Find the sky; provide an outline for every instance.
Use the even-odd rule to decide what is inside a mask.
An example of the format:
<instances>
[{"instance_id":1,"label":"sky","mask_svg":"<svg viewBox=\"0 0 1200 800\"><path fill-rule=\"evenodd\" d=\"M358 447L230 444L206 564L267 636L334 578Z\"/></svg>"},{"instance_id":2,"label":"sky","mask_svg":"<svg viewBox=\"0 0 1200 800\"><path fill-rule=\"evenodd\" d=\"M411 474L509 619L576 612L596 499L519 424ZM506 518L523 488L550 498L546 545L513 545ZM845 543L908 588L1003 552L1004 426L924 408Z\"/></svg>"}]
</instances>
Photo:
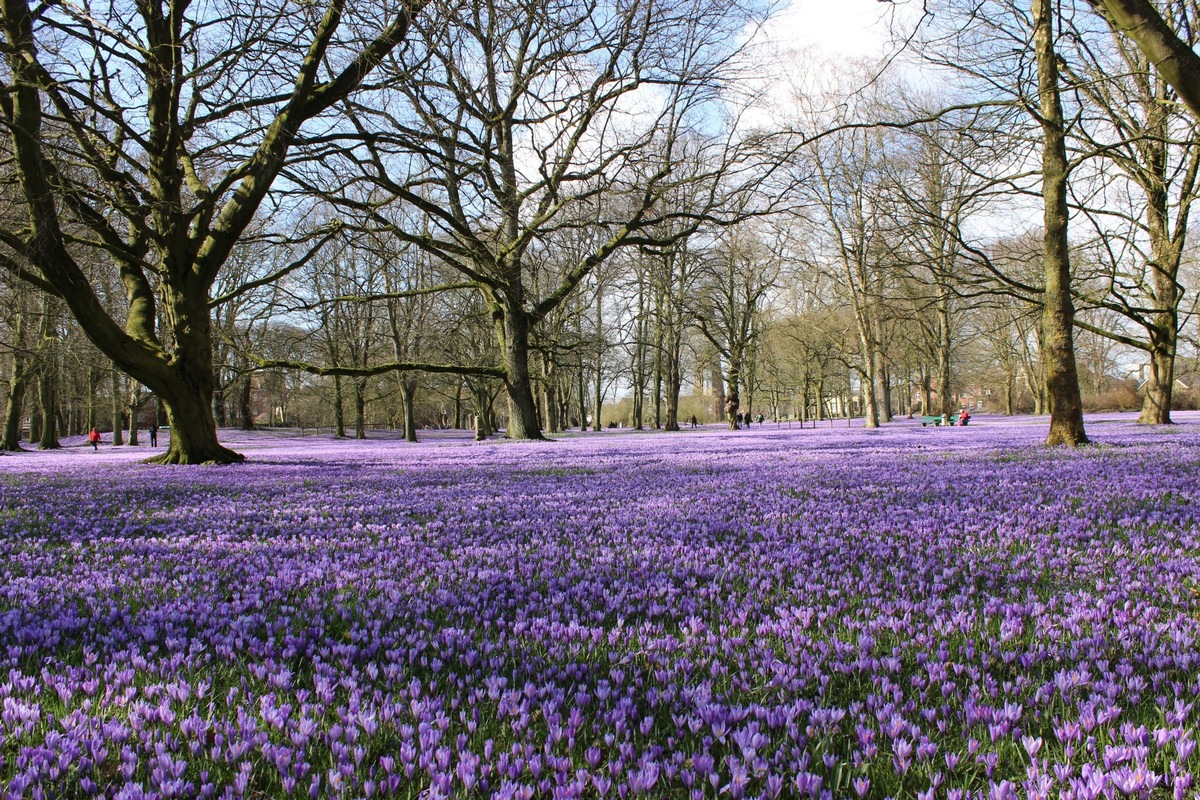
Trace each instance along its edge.
<instances>
[{"instance_id":1,"label":"sky","mask_svg":"<svg viewBox=\"0 0 1200 800\"><path fill-rule=\"evenodd\" d=\"M877 0L840 0L832 3L827 0L793 0L765 26L757 39L774 43L783 48L812 49L829 58L841 57L875 59L880 58L891 52L889 22L894 18L904 21L912 17L912 3L891 4Z\"/></svg>"},{"instance_id":2,"label":"sky","mask_svg":"<svg viewBox=\"0 0 1200 800\"><path fill-rule=\"evenodd\" d=\"M755 124L771 127L770 119L781 125L794 116L796 94L812 97L834 89L842 95L848 86L869 84L882 66L895 56L902 45L902 38L920 18L922 3L918 0L898 0L895 4L878 0L783 0L784 4L763 26L747 31L750 49L765 95L749 119ZM912 80L916 71L913 60L901 57L888 64L887 73Z\"/></svg>"}]
</instances>

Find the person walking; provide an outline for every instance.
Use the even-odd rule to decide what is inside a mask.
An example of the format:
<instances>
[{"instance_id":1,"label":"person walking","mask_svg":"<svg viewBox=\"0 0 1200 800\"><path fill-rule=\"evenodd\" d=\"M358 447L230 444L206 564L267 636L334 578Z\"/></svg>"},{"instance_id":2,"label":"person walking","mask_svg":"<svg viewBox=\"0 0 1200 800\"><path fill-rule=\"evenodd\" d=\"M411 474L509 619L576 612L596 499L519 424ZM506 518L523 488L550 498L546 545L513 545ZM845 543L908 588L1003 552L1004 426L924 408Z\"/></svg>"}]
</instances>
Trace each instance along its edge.
<instances>
[{"instance_id":1,"label":"person walking","mask_svg":"<svg viewBox=\"0 0 1200 800\"><path fill-rule=\"evenodd\" d=\"M94 451L98 451L98 446L101 439L100 434L94 426L88 435L88 442L93 447Z\"/></svg>"},{"instance_id":2,"label":"person walking","mask_svg":"<svg viewBox=\"0 0 1200 800\"><path fill-rule=\"evenodd\" d=\"M690 423L691 429L697 429L697 417L693 414L690 419Z\"/></svg>"},{"instance_id":3,"label":"person walking","mask_svg":"<svg viewBox=\"0 0 1200 800\"><path fill-rule=\"evenodd\" d=\"M157 447L157 440L158 428L157 424L149 426L149 438L151 447Z\"/></svg>"}]
</instances>

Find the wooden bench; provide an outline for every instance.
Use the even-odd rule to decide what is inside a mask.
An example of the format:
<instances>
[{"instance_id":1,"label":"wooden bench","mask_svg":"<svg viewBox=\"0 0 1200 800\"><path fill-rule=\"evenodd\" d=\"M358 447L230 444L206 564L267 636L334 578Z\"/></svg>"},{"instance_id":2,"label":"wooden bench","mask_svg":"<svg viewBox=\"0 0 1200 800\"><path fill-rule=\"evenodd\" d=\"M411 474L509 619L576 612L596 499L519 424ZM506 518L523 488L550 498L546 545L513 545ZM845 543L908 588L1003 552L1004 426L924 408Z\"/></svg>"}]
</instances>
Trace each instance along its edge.
<instances>
[{"instance_id":1,"label":"wooden bench","mask_svg":"<svg viewBox=\"0 0 1200 800\"><path fill-rule=\"evenodd\" d=\"M921 417L921 426L925 427L930 424L937 426L941 426L943 423L943 419L941 415L927 415ZM952 421L946 424L953 426L953 422Z\"/></svg>"}]
</instances>

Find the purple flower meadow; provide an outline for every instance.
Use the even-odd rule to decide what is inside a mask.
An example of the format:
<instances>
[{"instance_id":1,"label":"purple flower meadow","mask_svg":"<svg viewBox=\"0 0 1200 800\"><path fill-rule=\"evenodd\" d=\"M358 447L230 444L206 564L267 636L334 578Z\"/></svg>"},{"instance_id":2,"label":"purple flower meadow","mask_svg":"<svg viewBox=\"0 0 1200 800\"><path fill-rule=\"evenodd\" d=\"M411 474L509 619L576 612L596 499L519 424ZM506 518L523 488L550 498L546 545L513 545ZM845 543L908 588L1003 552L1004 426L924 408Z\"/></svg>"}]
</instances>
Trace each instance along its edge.
<instances>
[{"instance_id":1,"label":"purple flower meadow","mask_svg":"<svg viewBox=\"0 0 1200 800\"><path fill-rule=\"evenodd\" d=\"M8 797L231 798L253 797L682 798L1185 798L1196 790L1200 628L1200 416L1156 431L1117 416L1090 422L1095 445L1075 451L1041 447L1045 426L982 417L965 429L923 429L903 422L881 431L756 426L749 432L604 433L546 443L474 443L449 435L423 443L233 437L249 464L216 468L149 467L134 462L144 451L77 448L0 457L0 784Z\"/></svg>"}]
</instances>

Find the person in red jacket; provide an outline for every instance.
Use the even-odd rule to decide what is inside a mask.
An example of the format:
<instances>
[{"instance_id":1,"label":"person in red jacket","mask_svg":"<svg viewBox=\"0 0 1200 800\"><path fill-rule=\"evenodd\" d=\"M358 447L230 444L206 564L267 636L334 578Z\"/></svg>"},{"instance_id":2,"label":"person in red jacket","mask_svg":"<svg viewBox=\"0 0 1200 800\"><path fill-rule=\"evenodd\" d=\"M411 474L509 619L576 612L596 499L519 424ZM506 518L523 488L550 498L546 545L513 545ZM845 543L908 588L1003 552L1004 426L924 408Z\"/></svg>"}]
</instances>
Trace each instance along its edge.
<instances>
[{"instance_id":1,"label":"person in red jacket","mask_svg":"<svg viewBox=\"0 0 1200 800\"><path fill-rule=\"evenodd\" d=\"M101 440L100 433L93 426L88 436L88 441L93 447L94 451L98 451L98 446Z\"/></svg>"},{"instance_id":2,"label":"person in red jacket","mask_svg":"<svg viewBox=\"0 0 1200 800\"><path fill-rule=\"evenodd\" d=\"M958 421L958 426L966 426L970 418L970 415L967 408L963 407L959 416Z\"/></svg>"}]
</instances>

